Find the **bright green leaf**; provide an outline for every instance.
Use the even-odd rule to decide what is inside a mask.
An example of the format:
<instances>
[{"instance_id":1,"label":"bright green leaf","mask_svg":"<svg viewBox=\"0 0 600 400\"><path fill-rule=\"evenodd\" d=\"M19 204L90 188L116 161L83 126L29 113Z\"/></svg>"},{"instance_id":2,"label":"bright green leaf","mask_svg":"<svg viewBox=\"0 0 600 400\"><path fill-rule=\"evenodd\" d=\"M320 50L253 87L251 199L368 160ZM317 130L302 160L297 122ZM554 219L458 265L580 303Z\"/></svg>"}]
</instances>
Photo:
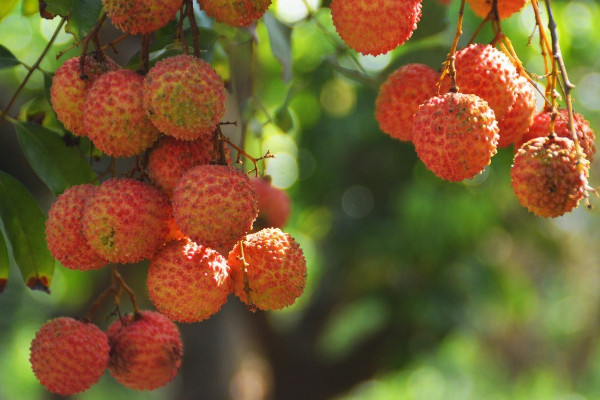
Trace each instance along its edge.
<instances>
[{"instance_id":1,"label":"bright green leaf","mask_svg":"<svg viewBox=\"0 0 600 400\"><path fill-rule=\"evenodd\" d=\"M0 21L6 17L12 10L16 4L17 4L18 0L4 0L0 1Z\"/></svg>"},{"instance_id":2,"label":"bright green leaf","mask_svg":"<svg viewBox=\"0 0 600 400\"><path fill-rule=\"evenodd\" d=\"M51 14L52 16L59 15L63 17L68 16L70 12L74 2L74 0L46 0L45 3L46 5L45 12Z\"/></svg>"},{"instance_id":3,"label":"bright green leaf","mask_svg":"<svg viewBox=\"0 0 600 400\"><path fill-rule=\"evenodd\" d=\"M267 12L263 17L263 21L267 28L270 41L271 49L274 55L282 65L283 80L288 83L292 76L291 38L292 29L282 23L274 17L271 13Z\"/></svg>"},{"instance_id":4,"label":"bright green leaf","mask_svg":"<svg viewBox=\"0 0 600 400\"><path fill-rule=\"evenodd\" d=\"M4 291L8 278L10 263L8 249L3 235L0 231L0 295Z\"/></svg>"},{"instance_id":5,"label":"bright green leaf","mask_svg":"<svg viewBox=\"0 0 600 400\"><path fill-rule=\"evenodd\" d=\"M84 38L90 33L100 16L102 8L102 4L101 0L79 0L74 2L69 21L67 27L67 31L70 32L80 39Z\"/></svg>"},{"instance_id":6,"label":"bright green leaf","mask_svg":"<svg viewBox=\"0 0 600 400\"><path fill-rule=\"evenodd\" d=\"M9 68L18 65L22 64L21 63L7 48L1 45L0 46L0 69Z\"/></svg>"},{"instance_id":7,"label":"bright green leaf","mask_svg":"<svg viewBox=\"0 0 600 400\"><path fill-rule=\"evenodd\" d=\"M67 146L61 138L55 132L36 124L18 121L15 126L22 149L30 165L41 179L54 194L58 195L68 188L74 185L93 182L96 177L94 172L77 148Z\"/></svg>"},{"instance_id":8,"label":"bright green leaf","mask_svg":"<svg viewBox=\"0 0 600 400\"><path fill-rule=\"evenodd\" d=\"M29 16L35 14L39 12L39 0L22 0L22 15L27 16Z\"/></svg>"},{"instance_id":9,"label":"bright green leaf","mask_svg":"<svg viewBox=\"0 0 600 400\"><path fill-rule=\"evenodd\" d=\"M25 284L30 288L36 290L41 290L49 292L49 287L53 274L55 261L48 249L45 238L45 216L36 201L22 184L16 179L0 170L0 227L6 241L7 246L21 272Z\"/></svg>"}]
</instances>

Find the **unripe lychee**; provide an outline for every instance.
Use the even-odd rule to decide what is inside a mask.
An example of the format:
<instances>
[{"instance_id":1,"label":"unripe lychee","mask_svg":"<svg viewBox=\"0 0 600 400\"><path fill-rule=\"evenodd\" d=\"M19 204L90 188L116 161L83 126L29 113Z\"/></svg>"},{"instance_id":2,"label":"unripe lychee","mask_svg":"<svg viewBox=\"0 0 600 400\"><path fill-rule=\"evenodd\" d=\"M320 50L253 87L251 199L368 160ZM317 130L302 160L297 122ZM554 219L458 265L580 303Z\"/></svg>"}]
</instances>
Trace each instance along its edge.
<instances>
[{"instance_id":1,"label":"unripe lychee","mask_svg":"<svg viewBox=\"0 0 600 400\"><path fill-rule=\"evenodd\" d=\"M176 13L181 7L183 0L102 0L107 15L111 18L113 25L123 31L134 35L139 33L144 34L151 33L165 26L167 23L175 18Z\"/></svg>"},{"instance_id":2,"label":"unripe lychee","mask_svg":"<svg viewBox=\"0 0 600 400\"><path fill-rule=\"evenodd\" d=\"M210 65L202 59L189 55L179 55L161 60L148 72L144 82L144 103L149 117L156 127L166 134L184 140L192 140L213 132L225 112L225 92L224 85L220 77Z\"/></svg>"},{"instance_id":3,"label":"unripe lychee","mask_svg":"<svg viewBox=\"0 0 600 400\"><path fill-rule=\"evenodd\" d=\"M256 20L262 17L271 4L272 0L198 0L200 7L205 11L208 16L214 17L217 21L231 26L240 27L248 26Z\"/></svg>"},{"instance_id":4,"label":"unripe lychee","mask_svg":"<svg viewBox=\"0 0 600 400\"><path fill-rule=\"evenodd\" d=\"M513 14L521 10L528 2L528 0L502 0L497 2L497 6L498 12L500 19L504 19L509 17ZM476 15L482 18L486 18L492 9L493 0L467 0L469 5Z\"/></svg>"},{"instance_id":5,"label":"unripe lychee","mask_svg":"<svg viewBox=\"0 0 600 400\"><path fill-rule=\"evenodd\" d=\"M50 93L50 100L53 108L57 115L57 119L62 122L66 129L79 136L86 136L87 134L84 128L84 101L88 91L92 84L98 77L107 72L119 69L118 65L108 57L104 57L97 59L92 56L85 56L84 71L85 77L82 79L80 65L80 57L75 57L66 61L57 69L52 81Z\"/></svg>"},{"instance_id":6,"label":"unripe lychee","mask_svg":"<svg viewBox=\"0 0 600 400\"><path fill-rule=\"evenodd\" d=\"M170 197L174 188L181 175L193 166L207 164L214 160L218 160L220 156L218 149L215 149L214 139L212 135L206 135L192 141L184 141L176 139L170 136L163 136L149 152L147 168L151 180ZM224 146L224 150L226 157L226 162L231 164L230 152L228 146Z\"/></svg>"},{"instance_id":7,"label":"unripe lychee","mask_svg":"<svg viewBox=\"0 0 600 400\"><path fill-rule=\"evenodd\" d=\"M59 317L45 323L36 334L31 344L30 351L30 362L34 373L38 380L51 392L65 396L85 391L98 381L103 374L107 367L109 358L109 347L106 336L97 326L66 317Z\"/></svg>"},{"instance_id":8,"label":"unripe lychee","mask_svg":"<svg viewBox=\"0 0 600 400\"><path fill-rule=\"evenodd\" d=\"M152 145L158 138L160 133L147 117L143 104L143 77L133 71L124 69L107 73L96 80L88 92L84 108L84 126L89 137L97 148L110 156L117 157L130 157L138 154Z\"/></svg>"},{"instance_id":9,"label":"unripe lychee","mask_svg":"<svg viewBox=\"0 0 600 400\"><path fill-rule=\"evenodd\" d=\"M276 310L292 305L299 296L303 293L306 282L306 262L301 249L297 242L288 234L276 228L266 228L258 232L246 236L243 240L243 258L239 242L229 254L228 261L231 272L234 293L244 302L249 305L253 305L263 310Z\"/></svg>"},{"instance_id":10,"label":"unripe lychee","mask_svg":"<svg viewBox=\"0 0 600 400\"><path fill-rule=\"evenodd\" d=\"M515 102L510 106L503 119L497 122L500 130L500 138L498 144L498 148L507 147L512 144L519 142L529 129L533 121L536 109L536 92L534 87L526 78L519 76L515 81L515 91L516 97Z\"/></svg>"},{"instance_id":11,"label":"unripe lychee","mask_svg":"<svg viewBox=\"0 0 600 400\"><path fill-rule=\"evenodd\" d=\"M413 142L418 156L430 170L440 177L452 181L458 181L471 178L481 172L490 162L491 158L496 152L496 147L498 139L498 128L493 112L484 100L475 95L458 93L447 93L428 100L420 106L413 119Z\"/></svg>"},{"instance_id":12,"label":"unripe lychee","mask_svg":"<svg viewBox=\"0 0 600 400\"><path fill-rule=\"evenodd\" d=\"M120 263L129 263L136 262L152 257L158 248L163 244L168 231L168 222L172 215L168 199L160 190L146 183L128 178L113 178L104 182L88 200L85 205L82 220L83 232L90 246L102 256L111 262Z\"/></svg>"},{"instance_id":13,"label":"unripe lychee","mask_svg":"<svg viewBox=\"0 0 600 400\"><path fill-rule=\"evenodd\" d=\"M399 140L412 141L412 118L419 106L426 100L436 95L439 74L427 65L419 64L407 64L399 68L389 76L381 86L376 101L375 116L382 131Z\"/></svg>"},{"instance_id":14,"label":"unripe lychee","mask_svg":"<svg viewBox=\"0 0 600 400\"><path fill-rule=\"evenodd\" d=\"M580 199L585 195L587 186L588 168L587 160L579 162L573 141L568 138L554 137L539 137L526 142L517 152L511 169L512 187L515 194L522 205L535 214L542 217L557 217L571 210L577 206Z\"/></svg>"},{"instance_id":15,"label":"unripe lychee","mask_svg":"<svg viewBox=\"0 0 600 400\"><path fill-rule=\"evenodd\" d=\"M184 174L178 182L174 190L172 199L173 213L176 222L184 233L197 243L214 249L227 244L231 244L240 239L252 228L252 224L257 215L257 198L249 178L241 171L231 166L219 165L202 165L193 167Z\"/></svg>"},{"instance_id":16,"label":"unripe lychee","mask_svg":"<svg viewBox=\"0 0 600 400\"><path fill-rule=\"evenodd\" d=\"M596 150L595 143L595 133L591 128L589 122L580 114L574 111L573 116L574 127L578 140L579 144L586 155L587 160L591 162L594 160L594 155ZM533 122L526 133L515 145L516 149L526 142L534 138L549 136L551 133L551 111L542 111L534 116ZM568 124L568 113L567 109L560 109L554 124L554 132L556 136L572 139Z\"/></svg>"},{"instance_id":17,"label":"unripe lychee","mask_svg":"<svg viewBox=\"0 0 600 400\"><path fill-rule=\"evenodd\" d=\"M150 263L147 279L148 295L158 311L175 321L182 322L196 322L204 320L219 311L231 291L231 283L229 275L229 268L225 259L217 251L197 244L187 239L171 242L159 250Z\"/></svg>"},{"instance_id":18,"label":"unripe lychee","mask_svg":"<svg viewBox=\"0 0 600 400\"><path fill-rule=\"evenodd\" d=\"M389 52L409 39L416 27L421 15L422 0L333 0L330 5L333 22L337 31L344 42L355 50L366 55L377 55Z\"/></svg>"},{"instance_id":19,"label":"unripe lychee","mask_svg":"<svg viewBox=\"0 0 600 400\"><path fill-rule=\"evenodd\" d=\"M291 209L291 202L289 197L285 191L272 185L270 178L264 178L252 177L251 179L258 202L258 215L256 220L253 225L253 230L256 231L269 227L278 228L283 228L290 215Z\"/></svg>"},{"instance_id":20,"label":"unripe lychee","mask_svg":"<svg viewBox=\"0 0 600 400\"><path fill-rule=\"evenodd\" d=\"M178 328L170 319L160 313L151 311L142 311L139 315L132 314L126 315L112 323L106 333L110 347L110 359L108 368L112 376L123 385L136 390L153 390L166 384L172 380L177 373L180 366L183 353L183 347Z\"/></svg>"},{"instance_id":21,"label":"unripe lychee","mask_svg":"<svg viewBox=\"0 0 600 400\"><path fill-rule=\"evenodd\" d=\"M456 69L456 82L459 92L474 94L480 97L488 103L489 107L493 109L497 122L502 119L516 99L515 82L519 76L515 67L504 53L490 45L478 44L472 44L456 53L455 65ZM450 79L447 75L440 86L443 93L450 88Z\"/></svg>"},{"instance_id":22,"label":"unripe lychee","mask_svg":"<svg viewBox=\"0 0 600 400\"><path fill-rule=\"evenodd\" d=\"M109 263L89 246L87 240L82 233L82 220L85 201L95 193L97 187L90 184L84 184L71 187L61 194L53 204L49 211L45 230L48 247L52 255L65 267L78 270L90 270L100 268Z\"/></svg>"}]
</instances>

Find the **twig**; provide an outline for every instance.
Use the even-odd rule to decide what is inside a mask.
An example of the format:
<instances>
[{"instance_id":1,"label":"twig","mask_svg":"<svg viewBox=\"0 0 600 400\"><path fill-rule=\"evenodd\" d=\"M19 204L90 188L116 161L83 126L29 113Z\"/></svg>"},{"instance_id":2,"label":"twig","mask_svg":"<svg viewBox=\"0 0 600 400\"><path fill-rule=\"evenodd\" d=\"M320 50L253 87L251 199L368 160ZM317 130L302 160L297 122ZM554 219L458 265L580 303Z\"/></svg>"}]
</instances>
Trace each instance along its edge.
<instances>
[{"instance_id":1,"label":"twig","mask_svg":"<svg viewBox=\"0 0 600 400\"><path fill-rule=\"evenodd\" d=\"M248 272L247 272L249 265L245 258L243 240L240 240L238 243L240 250L240 256L239 258L242 263L243 267L242 269L244 285L244 290L249 311L255 312L259 309L254 303L250 295L251 290L248 277Z\"/></svg>"},{"instance_id":2,"label":"twig","mask_svg":"<svg viewBox=\"0 0 600 400\"><path fill-rule=\"evenodd\" d=\"M458 93L459 89L456 84L456 69L455 64L456 52L458 45L459 38L462 34L462 27L465 4L465 0L461 0L458 19L456 32L454 40L451 48L449 52L446 60L443 65L442 71L438 83L438 93L441 87L441 83L446 74L449 75L451 82L449 92Z\"/></svg>"},{"instance_id":3,"label":"twig","mask_svg":"<svg viewBox=\"0 0 600 400\"><path fill-rule=\"evenodd\" d=\"M189 20L192 34L194 50L194 54L197 58L201 56L200 41L200 33L196 22L193 5L193 0L186 0L187 4L186 10L187 12L187 16Z\"/></svg>"}]
</instances>

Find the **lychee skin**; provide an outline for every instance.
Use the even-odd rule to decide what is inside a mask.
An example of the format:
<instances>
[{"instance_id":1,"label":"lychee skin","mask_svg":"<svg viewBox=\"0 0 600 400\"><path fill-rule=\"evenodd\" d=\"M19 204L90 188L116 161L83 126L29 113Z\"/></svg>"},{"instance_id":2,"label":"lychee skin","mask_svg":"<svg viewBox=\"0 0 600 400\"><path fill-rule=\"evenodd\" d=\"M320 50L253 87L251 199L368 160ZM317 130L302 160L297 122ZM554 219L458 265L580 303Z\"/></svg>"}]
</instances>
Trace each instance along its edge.
<instances>
[{"instance_id":1,"label":"lychee skin","mask_svg":"<svg viewBox=\"0 0 600 400\"><path fill-rule=\"evenodd\" d=\"M244 275L244 265L242 259L242 254L239 242L231 251L228 258L228 263L231 268L233 291L242 301L249 305L253 305L263 310L277 310L292 305L303 292L306 284L307 271L305 258L299 245L290 235L277 228L266 228L258 232L246 236L243 240L243 251L244 259L247 264L246 271L246 279ZM249 291L245 290L245 283L247 277Z\"/></svg>"},{"instance_id":2,"label":"lychee skin","mask_svg":"<svg viewBox=\"0 0 600 400\"><path fill-rule=\"evenodd\" d=\"M146 183L128 178L112 178L102 183L93 196L89 198L85 205L82 220L83 232L90 246L102 256L111 262L120 263L133 263L152 257L158 248L162 245L169 230L168 222L172 215L168 198L158 189Z\"/></svg>"},{"instance_id":3,"label":"lychee skin","mask_svg":"<svg viewBox=\"0 0 600 400\"><path fill-rule=\"evenodd\" d=\"M494 113L484 100L475 95L458 93L447 93L428 100L420 106L413 119L413 142L418 156L430 170L440 177L450 181L458 181L471 178L478 174L490 163L491 157L495 154L498 138L498 128Z\"/></svg>"},{"instance_id":4,"label":"lychee skin","mask_svg":"<svg viewBox=\"0 0 600 400\"><path fill-rule=\"evenodd\" d=\"M422 0L333 0L330 6L333 23L342 40L353 49L365 55L377 55L389 52L409 39L416 27L421 15Z\"/></svg>"},{"instance_id":5,"label":"lychee skin","mask_svg":"<svg viewBox=\"0 0 600 400\"><path fill-rule=\"evenodd\" d=\"M291 200L285 191L279 188L272 186L270 179L252 177L251 179L258 201L258 215L256 220L253 225L253 230L257 231L267 227L282 228L286 224L291 212Z\"/></svg>"},{"instance_id":6,"label":"lychee skin","mask_svg":"<svg viewBox=\"0 0 600 400\"><path fill-rule=\"evenodd\" d=\"M80 66L80 57L75 57L66 61L57 69L53 79L50 94L50 100L53 108L57 115L57 119L70 131L77 136L88 136L84 127L84 101L88 91L92 84L98 77L107 72L119 69L118 65L108 57L104 57L99 60L92 56L85 56L84 69L85 78L82 80Z\"/></svg>"},{"instance_id":7,"label":"lychee skin","mask_svg":"<svg viewBox=\"0 0 600 400\"><path fill-rule=\"evenodd\" d=\"M192 140L212 133L225 113L225 92L224 85L220 77L210 65L202 59L189 55L179 55L159 61L148 73L144 82L144 106L151 121L158 129L166 134L182 140Z\"/></svg>"},{"instance_id":8,"label":"lychee skin","mask_svg":"<svg viewBox=\"0 0 600 400\"><path fill-rule=\"evenodd\" d=\"M134 35L139 33L144 34L153 32L163 27L170 21L174 19L177 12L181 7L183 0L102 0L107 15L111 18L113 25L123 31Z\"/></svg>"},{"instance_id":9,"label":"lychee skin","mask_svg":"<svg viewBox=\"0 0 600 400\"><path fill-rule=\"evenodd\" d=\"M222 165L202 165L193 167L184 174L178 182L174 190L172 199L173 215L182 232L189 236L196 243L213 248L218 248L224 245L231 244L240 239L250 230L258 212L256 195L249 179L244 173L234 167Z\"/></svg>"},{"instance_id":10,"label":"lychee skin","mask_svg":"<svg viewBox=\"0 0 600 400\"><path fill-rule=\"evenodd\" d=\"M419 106L426 100L436 95L439 74L427 65L419 64L408 64L399 68L389 76L381 86L376 100L375 115L382 131L399 140L412 141L412 118Z\"/></svg>"},{"instance_id":11,"label":"lychee skin","mask_svg":"<svg viewBox=\"0 0 600 400\"><path fill-rule=\"evenodd\" d=\"M181 175L193 166L208 164L212 161L218 160L220 156L219 151L215 152L215 147L214 138L208 134L197 139L190 141L185 141L176 139L170 136L163 136L149 152L147 168L151 180L170 197L175 186ZM226 162L231 164L230 152L228 146L224 146L224 151L226 155Z\"/></svg>"},{"instance_id":12,"label":"lychee skin","mask_svg":"<svg viewBox=\"0 0 600 400\"><path fill-rule=\"evenodd\" d=\"M175 321L182 322L198 322L208 318L220 310L231 290L231 281L229 275L229 268L225 259L217 251L197 244L187 239L171 242L159 250L150 263L147 279L148 295L158 311Z\"/></svg>"},{"instance_id":13,"label":"lychee skin","mask_svg":"<svg viewBox=\"0 0 600 400\"><path fill-rule=\"evenodd\" d=\"M586 155L587 160L591 162L594 160L594 155L596 150L595 143L595 133L591 128L589 122L580 114L574 111L573 115L575 132L576 132L579 144ZM540 137L549 136L551 132L551 112L547 111L542 111L534 116L533 121L527 132L515 145L516 149L526 142L534 138ZM559 109L559 115L555 118L554 129L555 136L572 139L568 124L568 113L567 109Z\"/></svg>"},{"instance_id":14,"label":"lychee skin","mask_svg":"<svg viewBox=\"0 0 600 400\"><path fill-rule=\"evenodd\" d=\"M50 208L45 230L48 247L52 255L61 262L63 266L72 269L86 271L100 268L109 263L90 247L82 231L82 222L83 210L86 200L96 192L97 187L90 184L84 184L71 187L60 195Z\"/></svg>"},{"instance_id":15,"label":"lychee skin","mask_svg":"<svg viewBox=\"0 0 600 400\"><path fill-rule=\"evenodd\" d=\"M535 88L526 78L519 76L515 81L515 91L516 97L515 102L510 106L503 119L497 122L500 130L500 139L498 143L499 148L511 146L511 144L519 142L529 129L532 124L536 109L536 95Z\"/></svg>"},{"instance_id":16,"label":"lychee skin","mask_svg":"<svg viewBox=\"0 0 600 400\"><path fill-rule=\"evenodd\" d=\"M45 323L36 334L31 344L30 351L30 362L34 373L38 380L51 392L66 396L87 390L100 379L107 367L109 358L109 346L106 336L97 326L66 317L59 317Z\"/></svg>"},{"instance_id":17,"label":"lychee skin","mask_svg":"<svg viewBox=\"0 0 600 400\"><path fill-rule=\"evenodd\" d=\"M147 117L143 104L143 84L144 78L133 71L124 69L107 73L96 80L88 92L84 108L84 125L89 137L97 148L110 156L117 157L128 157L136 155L148 148L158 139L160 133Z\"/></svg>"},{"instance_id":18,"label":"lychee skin","mask_svg":"<svg viewBox=\"0 0 600 400\"><path fill-rule=\"evenodd\" d=\"M516 196L522 205L536 215L543 217L556 217L560 216L576 207L580 199L585 195L589 173L587 161L582 164L578 163L578 158L573 141L567 138L555 137L539 137L526 142L516 153L511 170L511 185Z\"/></svg>"},{"instance_id":19,"label":"lychee skin","mask_svg":"<svg viewBox=\"0 0 600 400\"><path fill-rule=\"evenodd\" d=\"M219 22L236 27L244 27L249 25L263 16L271 4L272 0L198 0L200 7L205 11L208 16L213 17Z\"/></svg>"},{"instance_id":20,"label":"lychee skin","mask_svg":"<svg viewBox=\"0 0 600 400\"><path fill-rule=\"evenodd\" d=\"M528 2L528 0L503 0L498 2L498 12L500 19L504 19L509 17L513 14L521 10ZM493 0L467 0L469 5L476 15L482 18L486 18L490 12L492 8Z\"/></svg>"},{"instance_id":21,"label":"lychee skin","mask_svg":"<svg viewBox=\"0 0 600 400\"><path fill-rule=\"evenodd\" d=\"M106 333L110 347L110 359L108 368L112 376L123 385L136 390L154 390L170 382L178 372L183 354L183 347L178 328L172 321L162 314L152 311L142 311L139 315L131 314L122 317L110 325Z\"/></svg>"}]
</instances>

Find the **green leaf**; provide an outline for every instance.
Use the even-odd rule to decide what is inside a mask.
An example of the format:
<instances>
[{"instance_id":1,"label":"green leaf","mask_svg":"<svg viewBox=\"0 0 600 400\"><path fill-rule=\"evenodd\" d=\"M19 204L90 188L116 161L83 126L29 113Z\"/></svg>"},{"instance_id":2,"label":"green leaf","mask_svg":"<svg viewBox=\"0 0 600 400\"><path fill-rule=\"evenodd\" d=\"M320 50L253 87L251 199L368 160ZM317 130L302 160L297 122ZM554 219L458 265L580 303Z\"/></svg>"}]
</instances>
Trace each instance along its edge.
<instances>
[{"instance_id":1,"label":"green leaf","mask_svg":"<svg viewBox=\"0 0 600 400\"><path fill-rule=\"evenodd\" d=\"M263 17L263 21L267 28L270 41L271 50L282 66L282 73L284 82L289 82L292 76L291 38L292 29L282 23L274 17L271 13L267 12Z\"/></svg>"},{"instance_id":2,"label":"green leaf","mask_svg":"<svg viewBox=\"0 0 600 400\"><path fill-rule=\"evenodd\" d=\"M0 295L4 290L7 282L10 265L10 261L7 247L6 242L2 233L0 231Z\"/></svg>"},{"instance_id":3,"label":"green leaf","mask_svg":"<svg viewBox=\"0 0 600 400\"><path fill-rule=\"evenodd\" d=\"M0 46L0 69L9 68L18 65L22 64L21 63L7 48L1 45Z\"/></svg>"},{"instance_id":4,"label":"green leaf","mask_svg":"<svg viewBox=\"0 0 600 400\"><path fill-rule=\"evenodd\" d=\"M49 287L53 274L55 261L48 249L45 238L45 217L41 209L27 189L16 179L0 170L0 228L6 240L7 247L20 271L25 284L31 289L49 292Z\"/></svg>"},{"instance_id":5,"label":"green leaf","mask_svg":"<svg viewBox=\"0 0 600 400\"><path fill-rule=\"evenodd\" d=\"M39 13L39 0L22 0L22 11L21 11L23 16L28 16Z\"/></svg>"},{"instance_id":6,"label":"green leaf","mask_svg":"<svg viewBox=\"0 0 600 400\"><path fill-rule=\"evenodd\" d=\"M90 166L76 147L68 147L62 139L54 132L37 124L16 121L15 126L21 147L29 163L35 172L54 194L58 195L71 186L91 182L96 179L96 175Z\"/></svg>"},{"instance_id":7,"label":"green leaf","mask_svg":"<svg viewBox=\"0 0 600 400\"><path fill-rule=\"evenodd\" d=\"M42 3L46 4L44 9L41 2L40 5L40 9L44 11L45 13L49 14L53 17L57 15L64 17L68 16L74 3L74 0L47 0Z\"/></svg>"},{"instance_id":8,"label":"green leaf","mask_svg":"<svg viewBox=\"0 0 600 400\"><path fill-rule=\"evenodd\" d=\"M102 8L102 4L101 0L79 0L73 3L73 7L71 12L71 16L67 25L67 31L71 33L81 40L89 34L96 23L99 19Z\"/></svg>"},{"instance_id":9,"label":"green leaf","mask_svg":"<svg viewBox=\"0 0 600 400\"><path fill-rule=\"evenodd\" d=\"M6 17L12 10L16 4L17 4L18 0L4 0L0 1L0 21Z\"/></svg>"}]
</instances>

